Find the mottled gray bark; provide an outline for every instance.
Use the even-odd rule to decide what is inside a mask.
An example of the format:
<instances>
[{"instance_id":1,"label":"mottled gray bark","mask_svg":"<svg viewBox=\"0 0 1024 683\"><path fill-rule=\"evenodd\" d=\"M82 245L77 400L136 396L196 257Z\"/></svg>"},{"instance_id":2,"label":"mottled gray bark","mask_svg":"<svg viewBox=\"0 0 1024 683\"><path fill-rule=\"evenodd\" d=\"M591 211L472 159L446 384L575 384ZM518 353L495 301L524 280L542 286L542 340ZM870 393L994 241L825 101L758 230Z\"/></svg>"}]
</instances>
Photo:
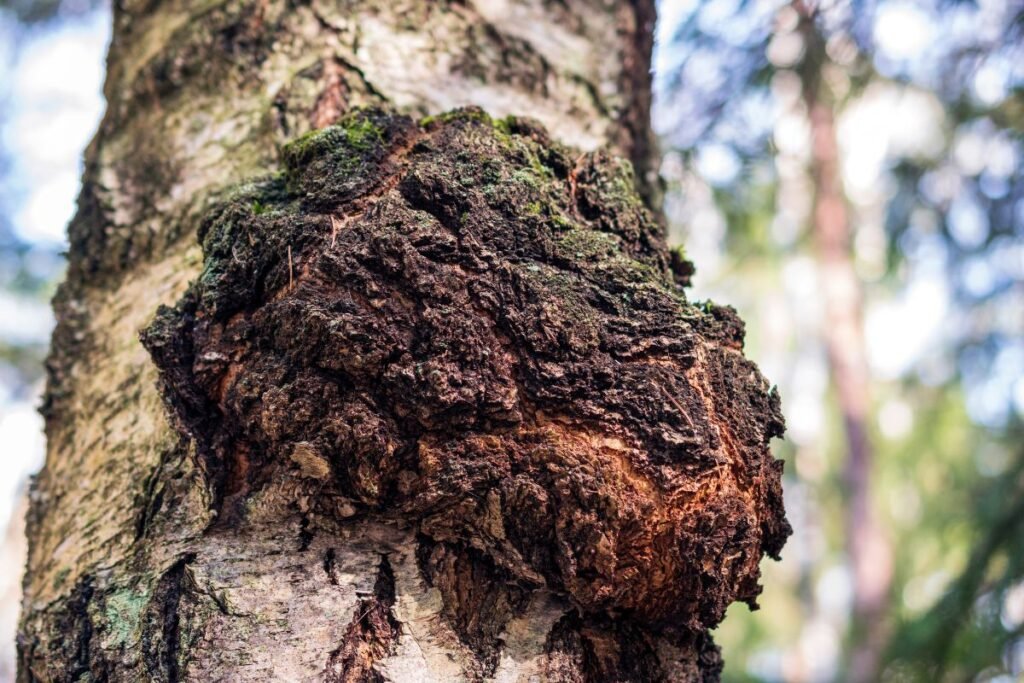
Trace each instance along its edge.
<instances>
[{"instance_id":1,"label":"mottled gray bark","mask_svg":"<svg viewBox=\"0 0 1024 683\"><path fill-rule=\"evenodd\" d=\"M768 440L782 430L776 397L741 353L742 327L728 309L687 304L675 274L687 272L633 189L657 201L648 121L652 2L128 2L116 6L107 87L109 109L87 154L79 212L70 227L70 269L57 301L46 406L48 462L33 487L18 676L23 680L176 680L460 681L712 680L721 665L707 632L735 598L753 602L763 552L777 554L788 531ZM480 109L415 121L463 105ZM600 147L632 160L638 176Z\"/></svg>"}]
</instances>

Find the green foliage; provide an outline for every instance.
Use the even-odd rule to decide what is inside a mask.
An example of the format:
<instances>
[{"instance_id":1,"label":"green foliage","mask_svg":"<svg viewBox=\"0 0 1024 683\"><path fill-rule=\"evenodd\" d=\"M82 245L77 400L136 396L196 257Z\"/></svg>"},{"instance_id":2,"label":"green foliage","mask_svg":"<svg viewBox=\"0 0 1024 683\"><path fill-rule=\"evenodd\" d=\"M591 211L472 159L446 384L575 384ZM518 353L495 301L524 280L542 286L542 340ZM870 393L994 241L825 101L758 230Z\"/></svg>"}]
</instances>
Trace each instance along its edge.
<instances>
[{"instance_id":1,"label":"green foliage","mask_svg":"<svg viewBox=\"0 0 1024 683\"><path fill-rule=\"evenodd\" d=\"M808 680L839 679L862 628L850 628L843 475L846 457L842 413L835 388L809 388L785 373L823 375L829 367L818 334L829 322L819 316L821 263L809 236L814 185L806 161L811 142L806 135L808 92L836 118L843 160L863 162L865 145L884 153L875 178L849 195L846 208L857 237L850 246L868 316L885 306L911 299L925 276L939 280L949 296L946 318L898 376L873 377L869 420L876 461L870 477L872 508L888 534L894 552L892 589L880 627L892 637L882 659L882 680L960 681L1021 671L1024 628L1010 608L1024 611L1024 499L1021 403L1011 388L1022 384L1020 302L1024 273L1005 259L1024 248L1024 136L1021 74L1005 65L1018 63L1024 11L1018 4L880 2L868 9L855 3L801 4L815 13L807 22L790 3L760 5L704 0L687 8L659 45L672 69L657 75L663 104L663 147L670 150L668 208L672 231L692 245L701 234L723 224L721 264L714 269L697 254L697 297L712 294L737 306L748 321L748 348L774 360L788 422L801 426L810 407L823 410L821 426L775 448L787 462L787 499L797 530L780 567L765 564L766 588L759 613L734 608L718 633L729 681L786 680L797 670ZM876 24L887 10L926 23L933 39L901 62L887 54ZM867 106L924 102L914 121L899 123L890 112L873 123L870 136L850 133ZM979 73L1004 79L1005 90L979 90ZM925 147L902 144L925 129L935 131ZM887 340L900 341L875 321L866 331ZM902 50L912 38L905 27L889 40ZM947 29L953 24L980 28L954 36ZM996 163L999 158L1016 159L1016 166Z\"/></svg>"}]
</instances>

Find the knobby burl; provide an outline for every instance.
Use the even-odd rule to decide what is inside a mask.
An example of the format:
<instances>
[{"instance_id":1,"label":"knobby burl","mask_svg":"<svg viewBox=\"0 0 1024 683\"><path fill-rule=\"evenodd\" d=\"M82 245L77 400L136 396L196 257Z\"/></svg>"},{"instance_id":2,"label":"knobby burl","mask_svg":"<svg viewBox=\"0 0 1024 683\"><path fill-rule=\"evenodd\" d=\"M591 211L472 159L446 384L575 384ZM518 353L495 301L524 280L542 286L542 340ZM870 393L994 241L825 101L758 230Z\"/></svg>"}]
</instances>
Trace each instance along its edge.
<instances>
[{"instance_id":1,"label":"knobby burl","mask_svg":"<svg viewBox=\"0 0 1024 683\"><path fill-rule=\"evenodd\" d=\"M777 395L742 352L743 325L730 308L688 302L682 290L690 264L666 247L663 231L635 195L629 163L600 152L581 154L551 141L539 126L523 119L494 120L470 108L419 123L384 111L364 109L283 149L283 173L242 189L212 210L201 228L205 270L175 308L163 308L142 338L161 371L163 391L214 487L222 521L245 512L239 501L287 473L321 480L323 490L349 498L358 513L397 518L415 525L424 540L473 550L525 589L545 586L587 614L626 619L657 632L701 632L718 623L731 601L756 601L761 555L777 556L790 530L783 512L780 463L767 447L784 429Z\"/></svg>"}]
</instances>

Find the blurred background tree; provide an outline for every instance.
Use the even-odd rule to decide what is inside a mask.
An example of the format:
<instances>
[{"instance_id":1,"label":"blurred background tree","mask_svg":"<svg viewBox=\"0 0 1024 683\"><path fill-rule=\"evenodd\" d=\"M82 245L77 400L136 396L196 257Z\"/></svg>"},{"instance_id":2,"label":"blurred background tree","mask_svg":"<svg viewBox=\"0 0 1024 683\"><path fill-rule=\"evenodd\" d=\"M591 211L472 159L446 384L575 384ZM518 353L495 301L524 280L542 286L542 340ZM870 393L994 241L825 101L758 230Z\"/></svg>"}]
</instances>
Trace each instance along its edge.
<instances>
[{"instance_id":1,"label":"blurred background tree","mask_svg":"<svg viewBox=\"0 0 1024 683\"><path fill-rule=\"evenodd\" d=\"M109 10L98 2L75 0L36 2L32 0L0 0L0 681L14 681L14 640L24 555L24 499L29 474L41 467L43 454L42 421L36 411L43 374L43 365L53 321L48 301L63 270L64 230L73 210L79 182L82 150L97 125L103 106L101 91L104 52L108 34Z\"/></svg>"},{"instance_id":2,"label":"blurred background tree","mask_svg":"<svg viewBox=\"0 0 1024 683\"><path fill-rule=\"evenodd\" d=\"M727 619L721 630L732 680L1014 680L1024 667L1024 618L1021 415L1024 411L1024 218L1020 163L1024 68L1020 2L761 2L709 0L662 4L657 120L664 142L670 225L697 264L696 295L730 301L751 322L756 358L781 388L791 432L781 452L791 464L787 493L797 532L782 567L770 567L763 613Z\"/></svg>"},{"instance_id":3,"label":"blurred background tree","mask_svg":"<svg viewBox=\"0 0 1024 683\"><path fill-rule=\"evenodd\" d=\"M1024 672L1024 199L1021 158L1024 153L1024 4L1020 0L795 2L775 0L662 0L658 38L656 124L662 135L670 231L698 266L693 296L735 305L747 321L750 352L768 377L779 383L790 430L776 452L787 460L786 502L796 531L780 564L766 563L766 590L759 613L735 605L716 637L725 649L727 681L938 680L1014 681ZM63 232L77 192L81 152L102 113L101 83L110 9L95 0L0 0L0 442L3 446L0 527L7 529L0 559L0 681L11 680L17 589L22 562L20 501L27 477L41 462L40 420L34 412L51 321L47 300L62 269Z\"/></svg>"}]
</instances>

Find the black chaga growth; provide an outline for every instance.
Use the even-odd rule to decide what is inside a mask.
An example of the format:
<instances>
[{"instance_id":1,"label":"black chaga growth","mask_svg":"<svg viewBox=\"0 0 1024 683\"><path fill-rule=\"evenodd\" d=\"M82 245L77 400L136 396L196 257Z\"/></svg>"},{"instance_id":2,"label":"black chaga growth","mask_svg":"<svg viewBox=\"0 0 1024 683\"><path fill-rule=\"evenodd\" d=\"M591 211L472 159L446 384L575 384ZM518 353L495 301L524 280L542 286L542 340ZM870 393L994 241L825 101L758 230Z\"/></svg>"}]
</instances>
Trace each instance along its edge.
<instances>
[{"instance_id":1,"label":"black chaga growth","mask_svg":"<svg viewBox=\"0 0 1024 683\"><path fill-rule=\"evenodd\" d=\"M706 634L736 599L755 605L761 556L777 556L790 530L782 510L781 464L770 455L768 441L784 431L778 397L742 352L743 326L730 308L688 303L681 288L692 266L667 248L661 231L634 192L630 165L603 152L580 154L551 141L541 127L520 118L494 121L478 110L461 110L424 122L368 109L284 148L284 174L243 189L209 213L202 229L204 271L176 308L163 308L142 337L161 371L163 391L183 431L194 437L201 465L215 483L222 524L245 511L238 502L288 473L318 479L322 491L352 499L357 510L406 519L425 537L453 550L431 562L453 595L473 593L461 584L474 572L450 568L451 558L468 557L526 590L544 587L567 599L584 619L695 643L714 653ZM495 637L492 630L463 625L467 639ZM559 642L595 638L569 628ZM703 669L713 671L718 657L710 655Z\"/></svg>"}]
</instances>

